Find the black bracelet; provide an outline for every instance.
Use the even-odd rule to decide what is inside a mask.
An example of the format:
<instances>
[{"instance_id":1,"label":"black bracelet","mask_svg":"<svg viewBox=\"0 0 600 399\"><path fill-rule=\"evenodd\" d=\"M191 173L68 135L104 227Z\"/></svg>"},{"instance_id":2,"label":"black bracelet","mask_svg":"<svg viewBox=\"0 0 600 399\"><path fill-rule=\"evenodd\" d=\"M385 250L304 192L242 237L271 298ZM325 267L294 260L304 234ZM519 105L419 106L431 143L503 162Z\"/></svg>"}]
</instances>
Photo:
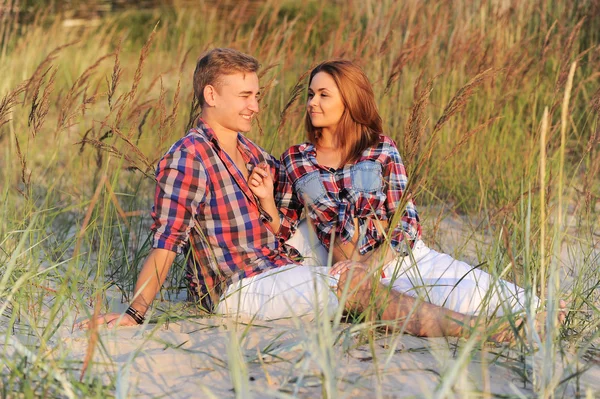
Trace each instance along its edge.
<instances>
[{"instance_id":1,"label":"black bracelet","mask_svg":"<svg viewBox=\"0 0 600 399\"><path fill-rule=\"evenodd\" d=\"M126 311L125 313L132 317L137 324L140 325L144 323L145 319L144 315L143 315L138 311L137 310L130 306Z\"/></svg>"}]
</instances>

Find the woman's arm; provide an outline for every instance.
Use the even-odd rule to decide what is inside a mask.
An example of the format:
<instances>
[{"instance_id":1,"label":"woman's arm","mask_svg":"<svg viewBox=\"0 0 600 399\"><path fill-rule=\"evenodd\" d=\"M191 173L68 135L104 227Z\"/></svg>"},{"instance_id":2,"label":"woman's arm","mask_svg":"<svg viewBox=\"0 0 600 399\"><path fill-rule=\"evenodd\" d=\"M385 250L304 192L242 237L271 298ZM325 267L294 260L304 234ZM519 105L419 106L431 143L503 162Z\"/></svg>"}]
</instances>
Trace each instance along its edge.
<instances>
[{"instance_id":1,"label":"woman's arm","mask_svg":"<svg viewBox=\"0 0 600 399\"><path fill-rule=\"evenodd\" d=\"M275 204L274 193L274 181L270 171L269 165L265 163L261 163L253 168L252 172L248 178L248 184L251 190L259 201L259 206L261 213L265 213L271 218L267 218L267 223L271 228L274 233L278 232L281 224L277 207Z\"/></svg>"},{"instance_id":2,"label":"woman's arm","mask_svg":"<svg viewBox=\"0 0 600 399\"><path fill-rule=\"evenodd\" d=\"M390 262L396 255L395 251L390 250L389 246L383 245L363 255L360 255L358 242L360 237L358 225L358 219L354 218L355 228L355 233L351 240L347 242L342 242L341 238L336 238L333 249L333 262L348 260L358 261L367 265L372 269L377 268ZM388 223L386 220L374 222L382 234L386 232L388 228Z\"/></svg>"},{"instance_id":3,"label":"woman's arm","mask_svg":"<svg viewBox=\"0 0 600 399\"><path fill-rule=\"evenodd\" d=\"M420 238L421 234L421 228L418 214L410 193L408 189L409 182L404 164L393 140L386 138L387 143L382 153L383 159L383 178L385 186L384 191L386 195L385 206L388 220L391 224L389 227L389 238L393 247L398 250L402 247L401 242L406 239L410 240L410 244Z\"/></svg>"}]
</instances>

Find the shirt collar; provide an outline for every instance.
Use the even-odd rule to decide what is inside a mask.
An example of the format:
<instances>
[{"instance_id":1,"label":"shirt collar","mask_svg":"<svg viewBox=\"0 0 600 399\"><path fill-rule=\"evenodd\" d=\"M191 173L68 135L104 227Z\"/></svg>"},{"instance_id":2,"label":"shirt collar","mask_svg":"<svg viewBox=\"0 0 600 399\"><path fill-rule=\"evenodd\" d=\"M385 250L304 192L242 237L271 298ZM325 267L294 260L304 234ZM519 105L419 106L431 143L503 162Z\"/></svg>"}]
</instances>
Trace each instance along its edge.
<instances>
[{"instance_id":1,"label":"shirt collar","mask_svg":"<svg viewBox=\"0 0 600 399\"><path fill-rule=\"evenodd\" d=\"M198 132L202 134L219 149L221 148L218 141L217 137L213 129L199 116L197 124L197 128ZM241 148L245 152L246 156L253 160L255 164L257 164L264 161L263 157L259 155L258 159L253 159L256 158L253 153L250 149L247 138L238 132L237 137L238 148Z\"/></svg>"},{"instance_id":2,"label":"shirt collar","mask_svg":"<svg viewBox=\"0 0 600 399\"><path fill-rule=\"evenodd\" d=\"M306 142L299 145L299 150L300 152L304 152L313 156L316 156L316 150L314 144L310 142Z\"/></svg>"},{"instance_id":3,"label":"shirt collar","mask_svg":"<svg viewBox=\"0 0 600 399\"><path fill-rule=\"evenodd\" d=\"M197 130L203 134L207 138L216 145L218 145L218 140L214 131L201 117L199 117L197 123Z\"/></svg>"}]
</instances>

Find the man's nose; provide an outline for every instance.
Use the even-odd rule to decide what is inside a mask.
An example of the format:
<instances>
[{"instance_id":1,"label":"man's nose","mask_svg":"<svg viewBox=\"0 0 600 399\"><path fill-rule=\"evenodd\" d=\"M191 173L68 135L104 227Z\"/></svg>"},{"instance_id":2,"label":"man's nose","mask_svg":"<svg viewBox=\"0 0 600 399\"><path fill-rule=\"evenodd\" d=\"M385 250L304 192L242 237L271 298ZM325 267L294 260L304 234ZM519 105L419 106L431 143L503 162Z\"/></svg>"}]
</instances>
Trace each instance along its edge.
<instances>
[{"instance_id":1,"label":"man's nose","mask_svg":"<svg viewBox=\"0 0 600 399\"><path fill-rule=\"evenodd\" d=\"M259 111L259 107L258 100L255 98L251 100L249 105L248 108L253 112L258 113Z\"/></svg>"}]
</instances>

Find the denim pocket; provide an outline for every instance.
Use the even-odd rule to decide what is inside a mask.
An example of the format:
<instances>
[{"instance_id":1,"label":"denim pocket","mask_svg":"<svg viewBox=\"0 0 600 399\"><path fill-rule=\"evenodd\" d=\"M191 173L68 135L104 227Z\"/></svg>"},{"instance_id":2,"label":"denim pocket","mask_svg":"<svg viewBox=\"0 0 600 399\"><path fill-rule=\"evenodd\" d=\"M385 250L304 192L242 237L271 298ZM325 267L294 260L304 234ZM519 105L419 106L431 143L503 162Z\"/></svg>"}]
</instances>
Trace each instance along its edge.
<instances>
[{"instance_id":1,"label":"denim pocket","mask_svg":"<svg viewBox=\"0 0 600 399\"><path fill-rule=\"evenodd\" d=\"M382 171L381 166L379 163L372 161L363 161L356 164L352 169L351 174L353 189L364 192L370 192L381 191L383 183L382 180Z\"/></svg>"},{"instance_id":2,"label":"denim pocket","mask_svg":"<svg viewBox=\"0 0 600 399\"><path fill-rule=\"evenodd\" d=\"M296 189L298 193L298 197L302 200L309 201L310 203L314 203L328 194L321 180L319 171L313 171L303 176L297 180L296 185Z\"/></svg>"}]
</instances>

